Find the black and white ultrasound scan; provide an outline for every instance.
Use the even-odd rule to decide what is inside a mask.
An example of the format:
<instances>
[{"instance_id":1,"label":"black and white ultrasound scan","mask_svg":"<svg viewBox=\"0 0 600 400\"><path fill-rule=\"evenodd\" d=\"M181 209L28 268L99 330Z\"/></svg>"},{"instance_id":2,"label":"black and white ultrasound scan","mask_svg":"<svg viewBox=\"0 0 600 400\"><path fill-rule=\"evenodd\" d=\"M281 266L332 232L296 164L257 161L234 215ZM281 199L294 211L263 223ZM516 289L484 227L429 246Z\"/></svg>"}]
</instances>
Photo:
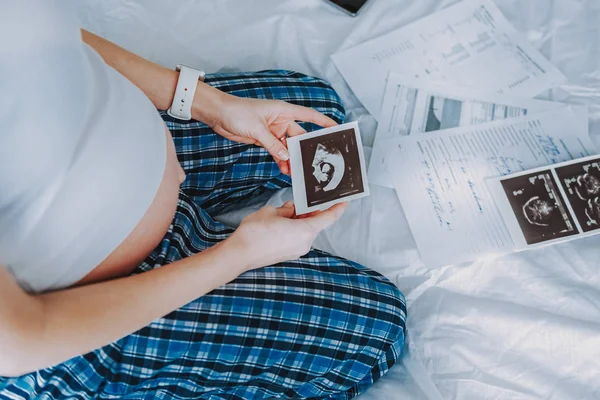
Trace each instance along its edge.
<instances>
[{"instance_id":1,"label":"black and white ultrasound scan","mask_svg":"<svg viewBox=\"0 0 600 400\"><path fill-rule=\"evenodd\" d=\"M583 232L587 232L600 229L600 158L563 166L555 169L561 185L562 185L568 200Z\"/></svg>"},{"instance_id":2,"label":"black and white ultrasound scan","mask_svg":"<svg viewBox=\"0 0 600 400\"><path fill-rule=\"evenodd\" d=\"M288 146L290 151L294 192L294 199L296 203L296 209L299 214L328 208L339 202L352 200L368 194L368 188L363 151L357 124L351 123L288 139Z\"/></svg>"},{"instance_id":3,"label":"black and white ultrasound scan","mask_svg":"<svg viewBox=\"0 0 600 400\"><path fill-rule=\"evenodd\" d=\"M551 170L536 172L502 180L501 183L527 244L534 244L578 234L578 230L555 180Z\"/></svg>"}]
</instances>

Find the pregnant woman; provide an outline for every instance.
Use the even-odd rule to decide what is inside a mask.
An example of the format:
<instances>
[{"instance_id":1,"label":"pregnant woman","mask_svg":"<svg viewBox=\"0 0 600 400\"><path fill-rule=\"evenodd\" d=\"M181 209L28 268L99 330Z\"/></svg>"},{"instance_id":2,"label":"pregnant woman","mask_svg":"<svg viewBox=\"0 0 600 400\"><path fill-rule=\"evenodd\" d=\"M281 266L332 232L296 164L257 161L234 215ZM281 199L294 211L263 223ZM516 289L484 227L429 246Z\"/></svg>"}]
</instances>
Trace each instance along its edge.
<instances>
[{"instance_id":1,"label":"pregnant woman","mask_svg":"<svg viewBox=\"0 0 600 400\"><path fill-rule=\"evenodd\" d=\"M394 364L404 344L405 302L397 288L381 275L355 263L309 248L318 233L335 222L344 211L344 204L298 220L292 204L264 208L246 218L235 231L212 218L269 190L287 187L290 183L286 136L300 135L317 125L326 127L342 122L345 113L337 94L322 80L287 71L207 75L204 82L197 80L204 74L193 69L169 70L143 59L91 33L80 30L77 18L66 2L46 0L3 3L0 20L0 147L0 398L64 399L71 398L183 399L350 398L365 390Z\"/></svg>"}]
</instances>

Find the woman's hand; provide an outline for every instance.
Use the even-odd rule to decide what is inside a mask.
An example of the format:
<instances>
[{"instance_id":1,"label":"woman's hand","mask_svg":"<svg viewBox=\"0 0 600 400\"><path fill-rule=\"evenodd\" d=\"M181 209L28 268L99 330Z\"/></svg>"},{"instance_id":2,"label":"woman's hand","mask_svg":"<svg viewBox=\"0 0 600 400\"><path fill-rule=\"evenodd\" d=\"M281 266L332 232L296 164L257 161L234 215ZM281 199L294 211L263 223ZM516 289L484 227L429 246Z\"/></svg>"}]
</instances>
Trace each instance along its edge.
<instances>
[{"instance_id":1,"label":"woman's hand","mask_svg":"<svg viewBox=\"0 0 600 400\"><path fill-rule=\"evenodd\" d=\"M319 232L336 222L342 215L347 207L347 203L338 204L326 211L312 213L307 216L295 217L295 207L291 201L278 208L267 206L245 218L239 227L226 241L237 252L243 252L246 262L245 269L249 270L290 260L295 260L309 252L314 241Z\"/></svg>"},{"instance_id":2,"label":"woman's hand","mask_svg":"<svg viewBox=\"0 0 600 400\"><path fill-rule=\"evenodd\" d=\"M200 105L202 96L198 90L194 103L195 108L202 111L197 112L199 118L210 126L215 132L232 141L262 146L272 155L279 166L282 173L289 174L289 155L285 142L286 135L291 136L296 136L307 132L295 121L311 122L323 127L329 127L337 125L335 121L313 109L295 105L280 100L266 100L242 98L220 92L219 96L212 96L219 99L209 107ZM200 88L206 93L208 89L204 87Z\"/></svg>"}]
</instances>

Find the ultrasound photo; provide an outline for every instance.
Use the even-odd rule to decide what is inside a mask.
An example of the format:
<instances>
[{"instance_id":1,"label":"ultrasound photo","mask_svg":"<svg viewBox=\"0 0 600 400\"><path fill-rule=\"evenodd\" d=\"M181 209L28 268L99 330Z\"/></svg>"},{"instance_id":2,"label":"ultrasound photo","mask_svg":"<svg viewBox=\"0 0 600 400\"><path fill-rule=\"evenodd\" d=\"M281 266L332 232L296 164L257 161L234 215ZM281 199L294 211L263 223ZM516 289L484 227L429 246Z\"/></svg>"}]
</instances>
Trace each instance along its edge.
<instances>
[{"instance_id":1,"label":"ultrasound photo","mask_svg":"<svg viewBox=\"0 0 600 400\"><path fill-rule=\"evenodd\" d=\"M359 150L354 129L348 129L300 141L300 149L306 194L307 206L311 207L364 192L364 187Z\"/></svg>"},{"instance_id":2,"label":"ultrasound photo","mask_svg":"<svg viewBox=\"0 0 600 400\"><path fill-rule=\"evenodd\" d=\"M547 170L507 179L500 182L506 194L526 241L530 245L577 234L579 233L554 180L551 171Z\"/></svg>"},{"instance_id":3,"label":"ultrasound photo","mask_svg":"<svg viewBox=\"0 0 600 400\"><path fill-rule=\"evenodd\" d=\"M581 227L584 232L592 231L600 228L600 159L594 159L578 163L563 166L555 169L568 200Z\"/></svg>"}]
</instances>

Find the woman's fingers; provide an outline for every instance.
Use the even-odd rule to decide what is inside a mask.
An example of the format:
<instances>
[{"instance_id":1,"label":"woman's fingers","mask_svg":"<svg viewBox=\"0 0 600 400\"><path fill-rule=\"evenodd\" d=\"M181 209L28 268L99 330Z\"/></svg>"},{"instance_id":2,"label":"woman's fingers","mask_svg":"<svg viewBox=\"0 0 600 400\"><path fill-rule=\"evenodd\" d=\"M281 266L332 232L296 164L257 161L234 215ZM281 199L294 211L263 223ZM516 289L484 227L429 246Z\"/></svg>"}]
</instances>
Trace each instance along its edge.
<instances>
[{"instance_id":1,"label":"woman's fingers","mask_svg":"<svg viewBox=\"0 0 600 400\"><path fill-rule=\"evenodd\" d=\"M340 203L333 206L329 209L303 219L307 223L316 231L314 232L319 232L334 224L343 214L347 208L348 202L343 202L345 203Z\"/></svg>"},{"instance_id":2,"label":"woman's fingers","mask_svg":"<svg viewBox=\"0 0 600 400\"><path fill-rule=\"evenodd\" d=\"M265 129L260 131L255 139L260 142L263 147L278 161L289 161L289 153L286 147L281 140L277 139L269 130Z\"/></svg>"},{"instance_id":3,"label":"woman's fingers","mask_svg":"<svg viewBox=\"0 0 600 400\"><path fill-rule=\"evenodd\" d=\"M269 130L265 129L258 134L257 134L255 142L257 142L269 152L273 157L281 172L286 175L290 175L289 154L284 140L276 138Z\"/></svg>"},{"instance_id":4,"label":"woman's fingers","mask_svg":"<svg viewBox=\"0 0 600 400\"><path fill-rule=\"evenodd\" d=\"M276 160L276 162L281 172L282 173L286 175L290 175L291 170L290 172L289 162L286 161Z\"/></svg>"},{"instance_id":5,"label":"woman's fingers","mask_svg":"<svg viewBox=\"0 0 600 400\"><path fill-rule=\"evenodd\" d=\"M306 133L306 130L301 127L297 122L293 121L288 124L287 132L290 137L297 136L301 135Z\"/></svg>"},{"instance_id":6,"label":"woman's fingers","mask_svg":"<svg viewBox=\"0 0 600 400\"><path fill-rule=\"evenodd\" d=\"M295 212L295 207L293 202L292 201L288 201L285 203L280 207L276 209L276 212L279 216L287 218L292 218Z\"/></svg>"},{"instance_id":7,"label":"woman's fingers","mask_svg":"<svg viewBox=\"0 0 600 400\"><path fill-rule=\"evenodd\" d=\"M226 130L219 126L213 127L213 129L216 133L217 133L225 138L233 141L242 143L247 144L256 144L256 140L254 138L250 137L246 137L234 134Z\"/></svg>"},{"instance_id":8,"label":"woman's fingers","mask_svg":"<svg viewBox=\"0 0 600 400\"><path fill-rule=\"evenodd\" d=\"M321 212L319 211L315 211L310 213L304 214L302 214L295 217L295 219L304 219L312 217L319 214Z\"/></svg>"},{"instance_id":9,"label":"woman's fingers","mask_svg":"<svg viewBox=\"0 0 600 400\"><path fill-rule=\"evenodd\" d=\"M286 111L296 120L307 122L311 122L322 127L330 127L338 125L334 120L319 112L311 108L296 105L288 103L284 103L286 106Z\"/></svg>"}]
</instances>

